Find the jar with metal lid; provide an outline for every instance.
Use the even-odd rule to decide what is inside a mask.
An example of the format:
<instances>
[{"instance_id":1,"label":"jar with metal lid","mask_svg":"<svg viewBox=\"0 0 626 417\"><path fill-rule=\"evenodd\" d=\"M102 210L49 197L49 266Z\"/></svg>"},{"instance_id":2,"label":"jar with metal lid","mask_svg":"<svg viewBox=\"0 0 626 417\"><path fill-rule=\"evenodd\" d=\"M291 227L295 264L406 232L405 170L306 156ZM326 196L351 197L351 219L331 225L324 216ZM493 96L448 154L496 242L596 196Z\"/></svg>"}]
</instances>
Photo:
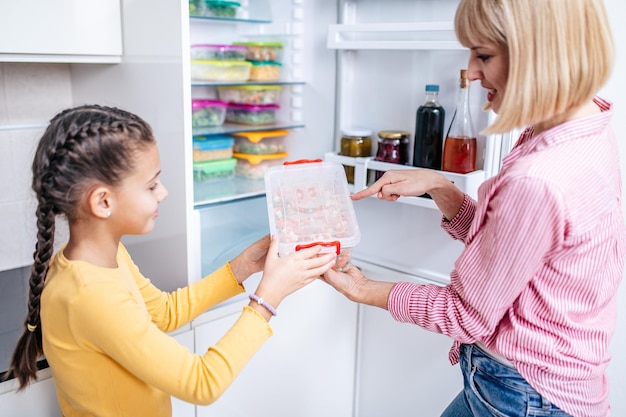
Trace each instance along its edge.
<instances>
[{"instance_id":1,"label":"jar with metal lid","mask_svg":"<svg viewBox=\"0 0 626 417\"><path fill-rule=\"evenodd\" d=\"M379 161L398 164L407 164L409 160L409 142L410 132L399 130L386 130L378 132L378 151L375 159ZM383 172L377 171L376 176L377 181L383 174Z\"/></svg>"},{"instance_id":2,"label":"jar with metal lid","mask_svg":"<svg viewBox=\"0 0 626 417\"><path fill-rule=\"evenodd\" d=\"M372 131L367 129L352 128L350 129L342 129L341 132L340 155L354 157L366 157L371 155L371 139ZM344 166L348 183L353 184L354 182L354 166Z\"/></svg>"}]
</instances>

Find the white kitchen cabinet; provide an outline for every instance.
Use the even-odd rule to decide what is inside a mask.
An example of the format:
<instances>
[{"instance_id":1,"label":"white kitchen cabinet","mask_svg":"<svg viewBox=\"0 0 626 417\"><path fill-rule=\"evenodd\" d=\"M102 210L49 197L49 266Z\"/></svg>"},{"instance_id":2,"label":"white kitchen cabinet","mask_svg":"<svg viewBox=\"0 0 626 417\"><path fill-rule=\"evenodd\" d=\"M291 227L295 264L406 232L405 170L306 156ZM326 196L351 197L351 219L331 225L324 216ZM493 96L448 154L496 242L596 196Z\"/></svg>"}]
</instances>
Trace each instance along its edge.
<instances>
[{"instance_id":1,"label":"white kitchen cabinet","mask_svg":"<svg viewBox=\"0 0 626 417\"><path fill-rule=\"evenodd\" d=\"M16 380L12 380L5 382L0 385L0 408L3 416L7 416L62 417L57 400L55 387L49 368L38 372L39 381L30 384L28 388L20 392L15 391L18 385Z\"/></svg>"},{"instance_id":2,"label":"white kitchen cabinet","mask_svg":"<svg viewBox=\"0 0 626 417\"><path fill-rule=\"evenodd\" d=\"M296 292L282 302L275 317L269 322L275 333L245 367L221 398L211 405L197 407L197 417L233 417L246 416L287 417L352 416L353 383L354 379L356 320L357 307L319 280ZM217 341L231 326L239 316L244 305L248 304L247 300L207 313L206 322L195 327L196 352L203 352Z\"/></svg>"},{"instance_id":3,"label":"white kitchen cabinet","mask_svg":"<svg viewBox=\"0 0 626 417\"><path fill-rule=\"evenodd\" d=\"M359 417L376 417L388 415L393 417L432 416L440 415L450 402L462 389L462 376L458 366L451 366L448 359L448 353L453 341L445 336L427 331L416 325L396 322L386 310L368 306L360 306L359 313L355 414ZM394 272L360 260L354 261L369 278L381 281L406 281L420 283L433 283L433 282L405 274Z\"/></svg>"},{"instance_id":4,"label":"white kitchen cabinet","mask_svg":"<svg viewBox=\"0 0 626 417\"><path fill-rule=\"evenodd\" d=\"M186 402L175 397L172 397L172 417L196 417L196 405ZM194 352L194 333L191 329L190 325L186 325L184 329L174 332L173 337L182 345L186 347L190 352Z\"/></svg>"},{"instance_id":5,"label":"white kitchen cabinet","mask_svg":"<svg viewBox=\"0 0 626 417\"><path fill-rule=\"evenodd\" d=\"M122 38L120 4L120 0L93 0L86 2L71 0L32 0L27 2L4 0L0 1L0 62L53 62L76 63L120 63L122 53Z\"/></svg>"}]
</instances>

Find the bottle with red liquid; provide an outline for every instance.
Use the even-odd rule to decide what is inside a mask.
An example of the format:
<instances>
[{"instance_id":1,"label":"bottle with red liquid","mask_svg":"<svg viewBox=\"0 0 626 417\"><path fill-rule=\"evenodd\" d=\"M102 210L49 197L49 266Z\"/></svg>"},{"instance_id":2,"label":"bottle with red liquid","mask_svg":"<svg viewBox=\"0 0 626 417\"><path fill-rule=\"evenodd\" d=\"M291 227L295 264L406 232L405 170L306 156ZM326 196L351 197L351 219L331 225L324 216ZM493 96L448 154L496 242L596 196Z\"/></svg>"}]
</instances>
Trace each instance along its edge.
<instances>
[{"instance_id":1,"label":"bottle with red liquid","mask_svg":"<svg viewBox=\"0 0 626 417\"><path fill-rule=\"evenodd\" d=\"M467 77L467 70L463 69L460 72L459 87L457 97L456 109L444 142L444 147L442 165L442 171L454 172L463 174L475 171L476 167L477 144L475 131L470 113L469 102L469 89L470 83Z\"/></svg>"}]
</instances>

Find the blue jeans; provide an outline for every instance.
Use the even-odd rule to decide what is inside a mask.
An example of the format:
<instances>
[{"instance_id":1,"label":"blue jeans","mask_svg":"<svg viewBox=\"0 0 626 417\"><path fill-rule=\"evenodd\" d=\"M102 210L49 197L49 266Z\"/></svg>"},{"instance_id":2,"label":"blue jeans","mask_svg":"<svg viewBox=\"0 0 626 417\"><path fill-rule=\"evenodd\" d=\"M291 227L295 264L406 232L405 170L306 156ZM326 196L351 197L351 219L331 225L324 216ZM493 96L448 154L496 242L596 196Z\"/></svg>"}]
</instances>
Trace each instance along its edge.
<instances>
[{"instance_id":1,"label":"blue jeans","mask_svg":"<svg viewBox=\"0 0 626 417\"><path fill-rule=\"evenodd\" d=\"M571 415L564 412L532 388L516 370L495 360L474 345L461 345L460 366L463 374L464 384L464 389L450 404L443 413L441 417L556 417L571 417Z\"/></svg>"}]
</instances>

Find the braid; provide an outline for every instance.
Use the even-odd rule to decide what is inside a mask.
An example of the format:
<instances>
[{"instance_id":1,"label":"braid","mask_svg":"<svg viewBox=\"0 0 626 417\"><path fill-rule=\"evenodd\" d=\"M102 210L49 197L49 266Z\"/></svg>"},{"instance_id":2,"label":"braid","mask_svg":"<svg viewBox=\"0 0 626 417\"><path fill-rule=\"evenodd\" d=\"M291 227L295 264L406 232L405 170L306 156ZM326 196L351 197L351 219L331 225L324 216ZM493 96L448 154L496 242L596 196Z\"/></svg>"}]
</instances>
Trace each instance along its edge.
<instances>
[{"instance_id":1,"label":"braid","mask_svg":"<svg viewBox=\"0 0 626 417\"><path fill-rule=\"evenodd\" d=\"M78 219L78 205L91 185L101 183L113 186L119 184L133 167L133 152L153 143L154 139L149 125L138 116L120 109L94 105L87 105L64 110L52 118L38 145L32 165L32 188L37 197L38 203L36 212L37 224L37 240L30 275L28 309L24 331L14 351L10 366L5 378L15 375L19 382L19 390L25 388L31 380L36 380L37 361L43 353L40 311L40 302L46 275L54 252L55 215L64 215L71 224Z\"/></svg>"}]
</instances>

